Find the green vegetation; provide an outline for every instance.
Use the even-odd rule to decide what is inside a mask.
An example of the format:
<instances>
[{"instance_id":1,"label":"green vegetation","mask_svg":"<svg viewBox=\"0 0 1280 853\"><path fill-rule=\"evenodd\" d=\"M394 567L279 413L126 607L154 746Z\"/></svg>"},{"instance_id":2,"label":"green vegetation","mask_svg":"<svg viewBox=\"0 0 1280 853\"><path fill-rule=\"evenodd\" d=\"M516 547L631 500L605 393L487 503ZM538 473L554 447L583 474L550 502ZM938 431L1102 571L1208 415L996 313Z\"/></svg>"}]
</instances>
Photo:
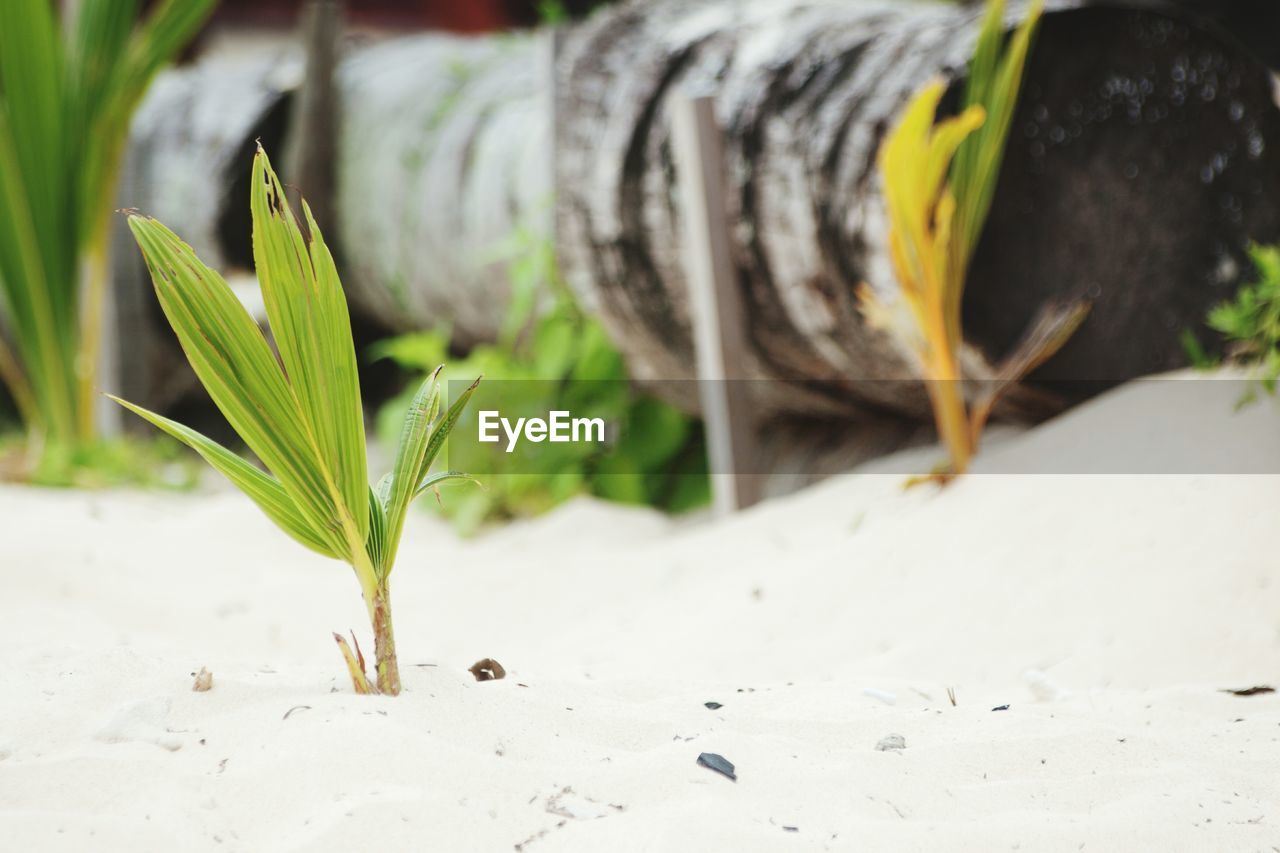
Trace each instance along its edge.
<instances>
[{"instance_id":1,"label":"green vegetation","mask_svg":"<svg viewBox=\"0 0 1280 853\"><path fill-rule=\"evenodd\" d=\"M78 447L70 458L69 479L59 481L61 485L89 489L100 489L122 485L173 491L192 491L200 484L200 461L178 442L163 436L140 438L124 435L109 441L100 441ZM0 436L0 481L21 481L30 475L23 466L26 447L25 438L18 432Z\"/></svg>"},{"instance_id":2,"label":"green vegetation","mask_svg":"<svg viewBox=\"0 0 1280 853\"><path fill-rule=\"evenodd\" d=\"M1042 12L1042 3L1036 1L1005 47L1003 0L990 0L971 65L959 115L935 123L936 112L947 87L941 79L933 82L914 97L882 145L879 161L890 222L890 254L902 298L896 305L883 304L866 284L859 291L868 322L899 337L916 357L933 406L938 432L950 455L949 465L935 473L941 481L967 470L998 395L1057 351L1084 318L1084 305L1050 306L973 402L966 402L960 360L963 340L961 309L968 268L988 216L1033 34Z\"/></svg>"},{"instance_id":3,"label":"green vegetation","mask_svg":"<svg viewBox=\"0 0 1280 853\"><path fill-rule=\"evenodd\" d=\"M152 77L195 33L213 6L213 0L162 0L139 22L137 0L81 0L76 18L60 28L51 0L8 0L0 5L0 299L15 351L0 340L0 380L12 396L28 436L26 475L40 482L74 482L74 468L96 460L94 410L100 326L108 268L108 221L129 120Z\"/></svg>"},{"instance_id":4,"label":"green vegetation","mask_svg":"<svg viewBox=\"0 0 1280 853\"><path fill-rule=\"evenodd\" d=\"M1241 287L1234 299L1215 306L1208 314L1207 322L1210 327L1224 336L1228 342L1228 359L1258 372L1259 388L1274 396L1280 376L1280 246L1255 246L1249 251L1259 279ZM1194 366L1204 369L1216 366L1217 362L1205 352L1192 332L1183 333L1183 343ZM1256 389L1244 395L1239 404L1246 405L1256 400Z\"/></svg>"},{"instance_id":5,"label":"green vegetation","mask_svg":"<svg viewBox=\"0 0 1280 853\"><path fill-rule=\"evenodd\" d=\"M376 682L368 681L358 643L354 651L335 633L358 693L400 693L388 585L409 504L441 482L466 477L458 472L429 472L471 393L464 393L443 413L439 367L419 385L404 419L392 471L372 490L368 484L364 425L354 347L345 297L331 255L308 208L303 204L309 239L305 238L262 149L254 160L251 202L254 258L279 362L259 327L220 276L201 263L192 250L160 222L135 214L128 221L146 260L161 305L199 379L236 432L267 469L268 474L194 430L120 399L116 401L189 446L245 493L285 532L313 551L350 563L361 586L375 638Z\"/></svg>"},{"instance_id":6,"label":"green vegetation","mask_svg":"<svg viewBox=\"0 0 1280 853\"><path fill-rule=\"evenodd\" d=\"M512 301L496 344L478 346L454 364L466 375L483 374L488 379L462 423L468 435L475 435L474 412L486 409L526 412L571 411L575 416L600 417L619 428L617 442L607 447L575 443L537 445L536 456L509 457L485 452L474 442L452 441L449 460L453 466L490 473L484 490L471 490L442 507L461 532L471 534L487 521L535 515L581 492L624 503L650 505L675 513L705 504L710 498L700 423L677 410L631 387L623 360L598 322L582 312L557 276L552 246L521 230L503 247L512 280ZM449 332L435 331L402 336L378 344L373 355L391 359L408 370L423 371L447 357ZM404 395L388 403L378 415L378 437L389 445L409 400Z\"/></svg>"}]
</instances>

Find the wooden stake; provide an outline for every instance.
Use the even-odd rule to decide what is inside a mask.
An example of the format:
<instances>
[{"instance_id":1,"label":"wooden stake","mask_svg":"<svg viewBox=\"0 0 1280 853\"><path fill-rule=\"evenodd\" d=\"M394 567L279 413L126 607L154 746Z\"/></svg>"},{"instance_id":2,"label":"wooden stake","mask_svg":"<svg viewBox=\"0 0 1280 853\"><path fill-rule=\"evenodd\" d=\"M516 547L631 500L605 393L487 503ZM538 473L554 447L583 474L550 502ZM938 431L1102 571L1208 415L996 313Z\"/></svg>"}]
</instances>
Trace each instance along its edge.
<instances>
[{"instance_id":1,"label":"wooden stake","mask_svg":"<svg viewBox=\"0 0 1280 853\"><path fill-rule=\"evenodd\" d=\"M295 190L289 194L300 193L306 200L321 230L332 236L334 229L333 209L335 190L334 165L336 159L337 101L334 77L338 60L338 48L342 30L343 12L341 0L310 0L304 11L302 25L305 56L304 80L295 96L288 132L284 175Z\"/></svg>"},{"instance_id":2,"label":"wooden stake","mask_svg":"<svg viewBox=\"0 0 1280 853\"><path fill-rule=\"evenodd\" d=\"M755 437L747 385L745 332L737 274L731 257L729 227L724 205L725 188L721 138L715 118L713 98L687 97L676 100L673 117L673 144L679 180L685 236L685 265L690 294L700 394L707 437L715 512L722 515L748 507L759 500L759 478L750 474L756 462Z\"/></svg>"}]
</instances>

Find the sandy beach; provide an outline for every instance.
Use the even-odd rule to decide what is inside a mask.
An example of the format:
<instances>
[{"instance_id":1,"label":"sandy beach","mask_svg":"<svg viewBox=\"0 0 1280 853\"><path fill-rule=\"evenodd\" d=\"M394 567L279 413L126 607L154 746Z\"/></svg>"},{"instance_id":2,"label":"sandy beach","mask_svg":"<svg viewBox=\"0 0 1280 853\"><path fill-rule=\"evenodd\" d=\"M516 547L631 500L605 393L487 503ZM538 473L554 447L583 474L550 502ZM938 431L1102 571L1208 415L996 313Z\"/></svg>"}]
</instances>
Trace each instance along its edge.
<instances>
[{"instance_id":1,"label":"sandy beach","mask_svg":"<svg viewBox=\"0 0 1280 853\"><path fill-rule=\"evenodd\" d=\"M1222 453L1280 471L1280 416L1270 402L1234 414L1229 387L1197 412L1154 411L1142 386L1128 386L1025 434L1007 434L984 454L978 473L950 485L905 491L894 459L722 521L679 519L579 499L549 516L462 541L430 513L414 513L392 586L405 691L399 698L354 696L329 632L352 629L367 643L367 621L349 569L298 549L238 494L220 489L194 495L0 489L5 535L0 543L0 846L16 850L881 850L1273 850L1280 839L1280 697L1223 692L1280 683L1280 603L1274 511L1280 476L988 475L1027 458L1089 453L1096 436L1148 428L1151 459L1204 431ZM488 656L507 668L505 680L476 682L467 667ZM700 753L716 753L736 765L737 782L696 764ZM204 666L214 675L211 691L192 692L193 674Z\"/></svg>"}]
</instances>

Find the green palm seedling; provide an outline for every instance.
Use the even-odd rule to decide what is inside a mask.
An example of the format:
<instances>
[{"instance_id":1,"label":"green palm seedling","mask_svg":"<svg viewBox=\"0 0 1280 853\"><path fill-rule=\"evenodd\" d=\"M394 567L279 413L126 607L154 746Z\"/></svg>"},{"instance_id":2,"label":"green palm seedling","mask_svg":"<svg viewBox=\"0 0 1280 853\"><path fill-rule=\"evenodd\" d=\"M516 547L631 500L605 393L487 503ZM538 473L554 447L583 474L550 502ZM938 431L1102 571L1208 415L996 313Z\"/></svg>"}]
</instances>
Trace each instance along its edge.
<instances>
[{"instance_id":1,"label":"green palm seedling","mask_svg":"<svg viewBox=\"0 0 1280 853\"><path fill-rule=\"evenodd\" d=\"M930 83L910 100L901 119L886 136L878 156L890 222L889 243L891 261L902 297L896 305L885 305L866 284L858 290L868 322L899 337L916 360L933 406L938 433L951 459L930 478L943 481L967 471L997 397L1056 352L1083 321L1088 307L1080 302L1047 305L972 403L965 398L961 365L964 340L961 319L966 276L992 203L1031 41L1042 12L1043 0L1035 0L1004 48L1004 0L988 0L959 115L937 120L936 114L947 87L941 79Z\"/></svg>"},{"instance_id":2,"label":"green palm seedling","mask_svg":"<svg viewBox=\"0 0 1280 853\"><path fill-rule=\"evenodd\" d=\"M132 114L154 76L198 30L214 7L214 0L157 0L140 16L140 0L88 0L59 4L46 0L4 0L0 5L0 307L7 333L0 340L0 383L9 390L28 433L31 456L39 461L32 476L47 482L66 482L77 458L95 442L94 402L100 331L108 277L111 205ZM61 22L54 11L59 5L76 11Z\"/></svg>"},{"instance_id":3,"label":"green palm seedling","mask_svg":"<svg viewBox=\"0 0 1280 853\"><path fill-rule=\"evenodd\" d=\"M132 214L128 221L146 260L160 303L199 379L234 429L267 469L267 473L190 428L115 397L116 401L189 446L249 496L280 528L311 550L350 563L361 586L375 637L376 682L370 683L358 645L353 650L335 633L358 693L400 693L388 584L409 505L413 499L446 480L466 478L454 471L429 472L479 379L444 410L439 368L422 383L406 416L393 470L372 490L368 484L363 413L348 311L333 259L304 201L303 208L310 239L304 236L265 153L259 148L253 168L251 205L255 264L279 361L256 323L219 275L205 266L175 234L154 219Z\"/></svg>"}]
</instances>

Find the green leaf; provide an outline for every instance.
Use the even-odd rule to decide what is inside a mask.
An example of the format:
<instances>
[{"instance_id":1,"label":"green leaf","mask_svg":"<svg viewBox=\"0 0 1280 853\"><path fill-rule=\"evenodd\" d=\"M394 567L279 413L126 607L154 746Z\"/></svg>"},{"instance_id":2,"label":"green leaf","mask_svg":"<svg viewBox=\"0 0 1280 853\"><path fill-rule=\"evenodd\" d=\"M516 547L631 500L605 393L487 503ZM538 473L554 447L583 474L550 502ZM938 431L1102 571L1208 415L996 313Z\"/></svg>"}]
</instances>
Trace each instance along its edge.
<instances>
[{"instance_id":1,"label":"green leaf","mask_svg":"<svg viewBox=\"0 0 1280 853\"><path fill-rule=\"evenodd\" d=\"M201 263L189 247L157 221L135 215L128 220L144 255L162 308L200 381L237 433L280 482L313 526L326 531L326 541L337 551L351 552L351 540L342 523L347 509L338 504L326 461L317 457L317 447L294 394L258 326L221 277ZM362 499L361 514L367 520ZM357 545L363 550L363 535Z\"/></svg>"},{"instance_id":2,"label":"green leaf","mask_svg":"<svg viewBox=\"0 0 1280 853\"><path fill-rule=\"evenodd\" d=\"M80 170L77 233L82 246L100 238L107 221L131 115L157 72L194 36L214 8L214 0L160 0L140 24L136 23L137 0L82 0L73 30L73 45L69 60L69 90L71 130L78 147L72 158Z\"/></svg>"},{"instance_id":3,"label":"green leaf","mask_svg":"<svg viewBox=\"0 0 1280 853\"><path fill-rule=\"evenodd\" d=\"M73 172L67 164L68 137L64 109L65 74L63 53L51 4L45 0L8 0L0 5L0 212L0 285L9 322L40 417L38 425L57 441L69 442L75 431L76 256L66 239L73 220L67 204Z\"/></svg>"},{"instance_id":4,"label":"green leaf","mask_svg":"<svg viewBox=\"0 0 1280 853\"><path fill-rule=\"evenodd\" d=\"M48 241L42 241L34 215L24 167L18 154L12 121L4 106L0 104L0 203L7 214L0 228L0 288L3 292L5 306L40 419L40 423L28 425L47 428L57 437L69 436L74 430L74 379L71 360L72 354L66 334L67 324L56 298L58 280L50 278L45 250Z\"/></svg>"},{"instance_id":5,"label":"green leaf","mask_svg":"<svg viewBox=\"0 0 1280 853\"><path fill-rule=\"evenodd\" d=\"M1004 0L992 0L988 4L969 71L962 110L976 105L984 108L987 121L960 145L951 169L950 183L957 202L952 254L958 270L965 270L980 237L988 215L998 180L1009 130L1019 97L1024 69L1034 35L1043 12L1043 0L1033 2L1004 50Z\"/></svg>"},{"instance_id":6,"label":"green leaf","mask_svg":"<svg viewBox=\"0 0 1280 853\"><path fill-rule=\"evenodd\" d=\"M415 481L420 482L425 478L435 459L481 381L479 376L460 394L450 407L444 418L432 430L426 453L419 468Z\"/></svg>"},{"instance_id":7,"label":"green leaf","mask_svg":"<svg viewBox=\"0 0 1280 853\"><path fill-rule=\"evenodd\" d=\"M383 564L380 568L384 574L393 566L408 507L416 493L416 487L422 478L419 474L429 443L432 422L440 409L440 389L439 378L442 368L437 368L421 385L414 397L406 414L390 478L379 484L387 520L387 542Z\"/></svg>"},{"instance_id":8,"label":"green leaf","mask_svg":"<svg viewBox=\"0 0 1280 853\"><path fill-rule=\"evenodd\" d=\"M252 191L253 247L256 267L272 331L301 414L315 447L315 462L337 491L335 498L355 523L362 543L368 534L368 520L364 507L368 490L364 426L355 354L346 300L330 253L304 201L304 209L311 241L308 245L285 198L284 190L260 146L253 164Z\"/></svg>"},{"instance_id":9,"label":"green leaf","mask_svg":"<svg viewBox=\"0 0 1280 853\"><path fill-rule=\"evenodd\" d=\"M149 81L195 34L207 19L216 5L216 0L160 0L134 34L124 66L123 85L131 97L139 97Z\"/></svg>"},{"instance_id":10,"label":"green leaf","mask_svg":"<svg viewBox=\"0 0 1280 853\"><path fill-rule=\"evenodd\" d=\"M326 556L341 559L345 557L345 553L334 551L326 542L323 532L314 528L304 514L300 513L280 483L234 453L203 435L183 425L112 395L106 396L153 424L169 435L190 447L255 502L277 526L303 545Z\"/></svg>"},{"instance_id":11,"label":"green leaf","mask_svg":"<svg viewBox=\"0 0 1280 853\"><path fill-rule=\"evenodd\" d=\"M430 467L479 383L478 378L451 405L443 418L436 420L441 407L441 366L424 381L415 395L406 413L392 473L378 485L386 510L388 530L384 572L389 572L394 563L408 508L412 501L424 491L441 482L470 477L460 472L452 471L429 477Z\"/></svg>"},{"instance_id":12,"label":"green leaf","mask_svg":"<svg viewBox=\"0 0 1280 853\"><path fill-rule=\"evenodd\" d=\"M376 571L385 574L382 570L386 554L387 534L388 522L383 501L380 495L375 490L369 489L369 531L366 543L366 551Z\"/></svg>"},{"instance_id":13,"label":"green leaf","mask_svg":"<svg viewBox=\"0 0 1280 853\"><path fill-rule=\"evenodd\" d=\"M102 277L91 271L81 288L82 269L102 270L106 258L105 235L130 117L153 75L197 29L213 7L213 0L160 0L141 26L136 26L138 0L82 0L70 5L44 0L6 0L0 4L0 298L19 358L6 361L4 381L25 399L22 415L30 431L39 435L50 458L81 458L75 451L93 442L92 393ZM76 19L60 26L54 11L59 5L76 8Z\"/></svg>"},{"instance_id":14,"label":"green leaf","mask_svg":"<svg viewBox=\"0 0 1280 853\"><path fill-rule=\"evenodd\" d=\"M0 88L9 117L15 150L29 188L30 212L38 235L65 234L65 164L63 155L69 142L64 131L64 101L65 75L63 50L58 38L58 29L49 0L4 0L0 14ZM51 277L57 279L59 270L50 270Z\"/></svg>"}]
</instances>

